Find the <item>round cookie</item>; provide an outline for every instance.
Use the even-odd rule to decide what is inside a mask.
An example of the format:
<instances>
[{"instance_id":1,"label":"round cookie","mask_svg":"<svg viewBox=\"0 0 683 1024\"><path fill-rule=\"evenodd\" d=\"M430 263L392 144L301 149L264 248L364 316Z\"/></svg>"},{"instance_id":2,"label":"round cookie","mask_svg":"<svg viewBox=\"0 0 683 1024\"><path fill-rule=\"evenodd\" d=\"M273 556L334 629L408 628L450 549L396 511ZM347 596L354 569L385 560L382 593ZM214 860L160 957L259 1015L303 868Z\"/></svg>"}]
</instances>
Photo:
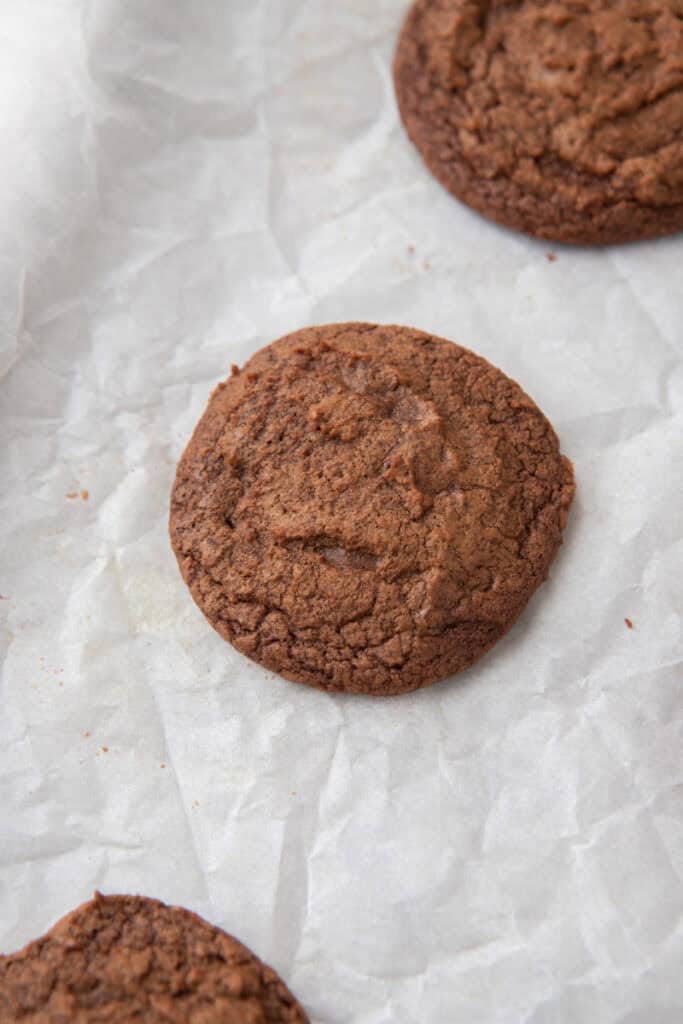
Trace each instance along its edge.
<instances>
[{"instance_id":1,"label":"round cookie","mask_svg":"<svg viewBox=\"0 0 683 1024\"><path fill-rule=\"evenodd\" d=\"M148 1024L307 1024L307 1016L275 972L261 962L237 940L187 910L142 897L97 895L57 923L47 934L11 956L0 956L0 1020L19 1024L124 1024L143 1020Z\"/></svg>"},{"instance_id":2,"label":"round cookie","mask_svg":"<svg viewBox=\"0 0 683 1024\"><path fill-rule=\"evenodd\" d=\"M241 652L286 677L327 690L386 695L418 689L468 667L509 629L547 573L558 547L574 491L572 465L561 456L552 426L520 387L480 357L456 345L413 329L349 323L301 330L266 347L216 389L179 464L171 501L170 534L180 568L195 600L213 626Z\"/></svg>"},{"instance_id":3,"label":"round cookie","mask_svg":"<svg viewBox=\"0 0 683 1024\"><path fill-rule=\"evenodd\" d=\"M394 76L399 108L408 133L435 177L458 198L491 219L539 238L568 243L615 243L669 234L683 229L683 8L679 0L522 0L503 3L498 0L417 0L405 20L395 59Z\"/></svg>"}]
</instances>

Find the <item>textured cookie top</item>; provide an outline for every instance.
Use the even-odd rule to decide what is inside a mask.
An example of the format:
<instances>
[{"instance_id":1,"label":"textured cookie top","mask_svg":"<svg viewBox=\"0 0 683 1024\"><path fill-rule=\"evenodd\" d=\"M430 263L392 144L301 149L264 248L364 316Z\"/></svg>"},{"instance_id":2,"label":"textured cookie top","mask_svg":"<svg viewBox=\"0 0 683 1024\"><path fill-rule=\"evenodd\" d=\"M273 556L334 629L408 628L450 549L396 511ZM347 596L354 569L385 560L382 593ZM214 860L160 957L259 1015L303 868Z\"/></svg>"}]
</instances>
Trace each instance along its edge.
<instances>
[{"instance_id":1,"label":"textured cookie top","mask_svg":"<svg viewBox=\"0 0 683 1024\"><path fill-rule=\"evenodd\" d=\"M98 896L61 920L47 934L18 953L0 959L0 1021L15 1024L128 1024L132 1022L167 1024L306 1024L307 1017L272 969L264 965L238 941L188 911L145 898L122 896Z\"/></svg>"},{"instance_id":2,"label":"textured cookie top","mask_svg":"<svg viewBox=\"0 0 683 1024\"><path fill-rule=\"evenodd\" d=\"M683 230L683 3L679 0L519 0L505 3L471 0L417 0L406 21L396 56L395 77L399 106L408 131L433 173L449 190L485 214L508 225L542 237L571 242L611 242Z\"/></svg>"},{"instance_id":3,"label":"textured cookie top","mask_svg":"<svg viewBox=\"0 0 683 1024\"><path fill-rule=\"evenodd\" d=\"M478 356L449 342L407 328L344 324L300 331L263 349L215 391L178 468L171 509L171 537L184 578L209 621L241 651L284 676L330 690L391 694L418 688L468 666L509 628L543 578L558 547L573 492L572 466L559 454L557 437L541 412L516 384Z\"/></svg>"}]
</instances>

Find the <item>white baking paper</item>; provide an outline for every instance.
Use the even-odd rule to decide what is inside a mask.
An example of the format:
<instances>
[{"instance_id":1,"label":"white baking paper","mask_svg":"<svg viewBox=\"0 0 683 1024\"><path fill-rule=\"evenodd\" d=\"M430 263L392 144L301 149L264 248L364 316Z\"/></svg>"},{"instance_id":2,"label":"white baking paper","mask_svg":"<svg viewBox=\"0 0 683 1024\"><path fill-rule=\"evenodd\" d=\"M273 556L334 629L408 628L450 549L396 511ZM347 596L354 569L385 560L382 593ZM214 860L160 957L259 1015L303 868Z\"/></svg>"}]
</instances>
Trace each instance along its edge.
<instances>
[{"instance_id":1,"label":"white baking paper","mask_svg":"<svg viewBox=\"0 0 683 1024\"><path fill-rule=\"evenodd\" d=\"M22 0L0 6L0 175L0 626L0 949L16 950L94 892L138 892L190 907L238 936L281 972L317 1024L672 1024L683 1020L683 703L681 659L683 348L683 237L602 251L551 247L499 229L455 202L431 179L399 127L390 63L406 0ZM472 671L427 691L385 701L325 695L276 678L241 657L209 628L181 582L167 538L167 507L175 464L215 383L267 341L303 325L351 319L412 324L471 346L519 381L551 418L576 469L578 490L565 544L548 581L511 634Z\"/></svg>"}]
</instances>

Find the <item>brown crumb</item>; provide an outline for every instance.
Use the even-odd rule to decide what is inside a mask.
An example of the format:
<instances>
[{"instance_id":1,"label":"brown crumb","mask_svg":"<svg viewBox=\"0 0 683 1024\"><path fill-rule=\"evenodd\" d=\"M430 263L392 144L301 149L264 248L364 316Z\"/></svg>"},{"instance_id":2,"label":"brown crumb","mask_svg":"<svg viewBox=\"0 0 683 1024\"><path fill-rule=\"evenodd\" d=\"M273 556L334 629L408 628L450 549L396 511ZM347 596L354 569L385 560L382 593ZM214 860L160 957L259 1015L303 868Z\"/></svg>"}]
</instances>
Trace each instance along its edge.
<instances>
[{"instance_id":1,"label":"brown crumb","mask_svg":"<svg viewBox=\"0 0 683 1024\"><path fill-rule=\"evenodd\" d=\"M548 262L556 262L557 258L556 254L552 252L548 252L547 254L547 258Z\"/></svg>"},{"instance_id":2,"label":"brown crumb","mask_svg":"<svg viewBox=\"0 0 683 1024\"><path fill-rule=\"evenodd\" d=\"M80 492L80 496L83 501L88 501L89 497L89 491L87 490L81 490Z\"/></svg>"},{"instance_id":3,"label":"brown crumb","mask_svg":"<svg viewBox=\"0 0 683 1024\"><path fill-rule=\"evenodd\" d=\"M425 260L423 264L424 270L427 271L431 270L431 263L427 260Z\"/></svg>"},{"instance_id":4,"label":"brown crumb","mask_svg":"<svg viewBox=\"0 0 683 1024\"><path fill-rule=\"evenodd\" d=\"M414 255L416 251L416 247L412 244L408 246L408 252L410 255Z\"/></svg>"},{"instance_id":5,"label":"brown crumb","mask_svg":"<svg viewBox=\"0 0 683 1024\"><path fill-rule=\"evenodd\" d=\"M84 738L89 738L91 734L90 731L86 731L82 734Z\"/></svg>"},{"instance_id":6,"label":"brown crumb","mask_svg":"<svg viewBox=\"0 0 683 1024\"><path fill-rule=\"evenodd\" d=\"M107 747L109 746L102 746L101 750L102 750L103 753L108 753L109 748Z\"/></svg>"},{"instance_id":7,"label":"brown crumb","mask_svg":"<svg viewBox=\"0 0 683 1024\"><path fill-rule=\"evenodd\" d=\"M625 618L624 621L629 630L633 630L634 626L633 622L629 618Z\"/></svg>"},{"instance_id":8,"label":"brown crumb","mask_svg":"<svg viewBox=\"0 0 683 1024\"><path fill-rule=\"evenodd\" d=\"M164 762L160 763L160 765L161 770L166 768L166 764Z\"/></svg>"},{"instance_id":9,"label":"brown crumb","mask_svg":"<svg viewBox=\"0 0 683 1024\"><path fill-rule=\"evenodd\" d=\"M66 494L66 498L70 500L74 500L74 499L78 498L78 492L70 492Z\"/></svg>"}]
</instances>

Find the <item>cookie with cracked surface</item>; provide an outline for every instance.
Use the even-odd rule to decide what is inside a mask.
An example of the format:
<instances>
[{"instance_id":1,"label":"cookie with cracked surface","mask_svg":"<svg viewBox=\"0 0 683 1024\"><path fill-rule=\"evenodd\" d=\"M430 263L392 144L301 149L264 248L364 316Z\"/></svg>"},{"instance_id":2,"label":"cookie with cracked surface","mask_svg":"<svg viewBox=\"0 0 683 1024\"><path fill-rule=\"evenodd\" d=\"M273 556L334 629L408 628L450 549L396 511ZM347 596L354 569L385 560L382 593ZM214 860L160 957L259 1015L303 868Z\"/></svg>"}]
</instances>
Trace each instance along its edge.
<instances>
[{"instance_id":1,"label":"cookie with cracked surface","mask_svg":"<svg viewBox=\"0 0 683 1024\"><path fill-rule=\"evenodd\" d=\"M16 1024L127 1024L134 1021L163 1024L307 1024L307 1016L275 972L261 962L237 940L187 910L142 897L98 895L62 919L47 934L11 956L0 956L0 1020Z\"/></svg>"},{"instance_id":2,"label":"cookie with cracked surface","mask_svg":"<svg viewBox=\"0 0 683 1024\"><path fill-rule=\"evenodd\" d=\"M586 244L617 243L669 234L683 229L683 2L674 0L417 0L405 20L395 59L394 78L400 112L408 134L436 178L458 198L486 216L506 226L552 241Z\"/></svg>"},{"instance_id":3,"label":"cookie with cracked surface","mask_svg":"<svg viewBox=\"0 0 683 1024\"><path fill-rule=\"evenodd\" d=\"M571 464L561 456L552 426L520 387L483 359L454 344L412 329L349 323L301 330L264 348L215 391L180 462L171 499L170 534L182 575L209 622L241 652L288 678L328 690L387 695L418 689L468 667L509 629L543 579L558 548L574 488Z\"/></svg>"}]
</instances>

